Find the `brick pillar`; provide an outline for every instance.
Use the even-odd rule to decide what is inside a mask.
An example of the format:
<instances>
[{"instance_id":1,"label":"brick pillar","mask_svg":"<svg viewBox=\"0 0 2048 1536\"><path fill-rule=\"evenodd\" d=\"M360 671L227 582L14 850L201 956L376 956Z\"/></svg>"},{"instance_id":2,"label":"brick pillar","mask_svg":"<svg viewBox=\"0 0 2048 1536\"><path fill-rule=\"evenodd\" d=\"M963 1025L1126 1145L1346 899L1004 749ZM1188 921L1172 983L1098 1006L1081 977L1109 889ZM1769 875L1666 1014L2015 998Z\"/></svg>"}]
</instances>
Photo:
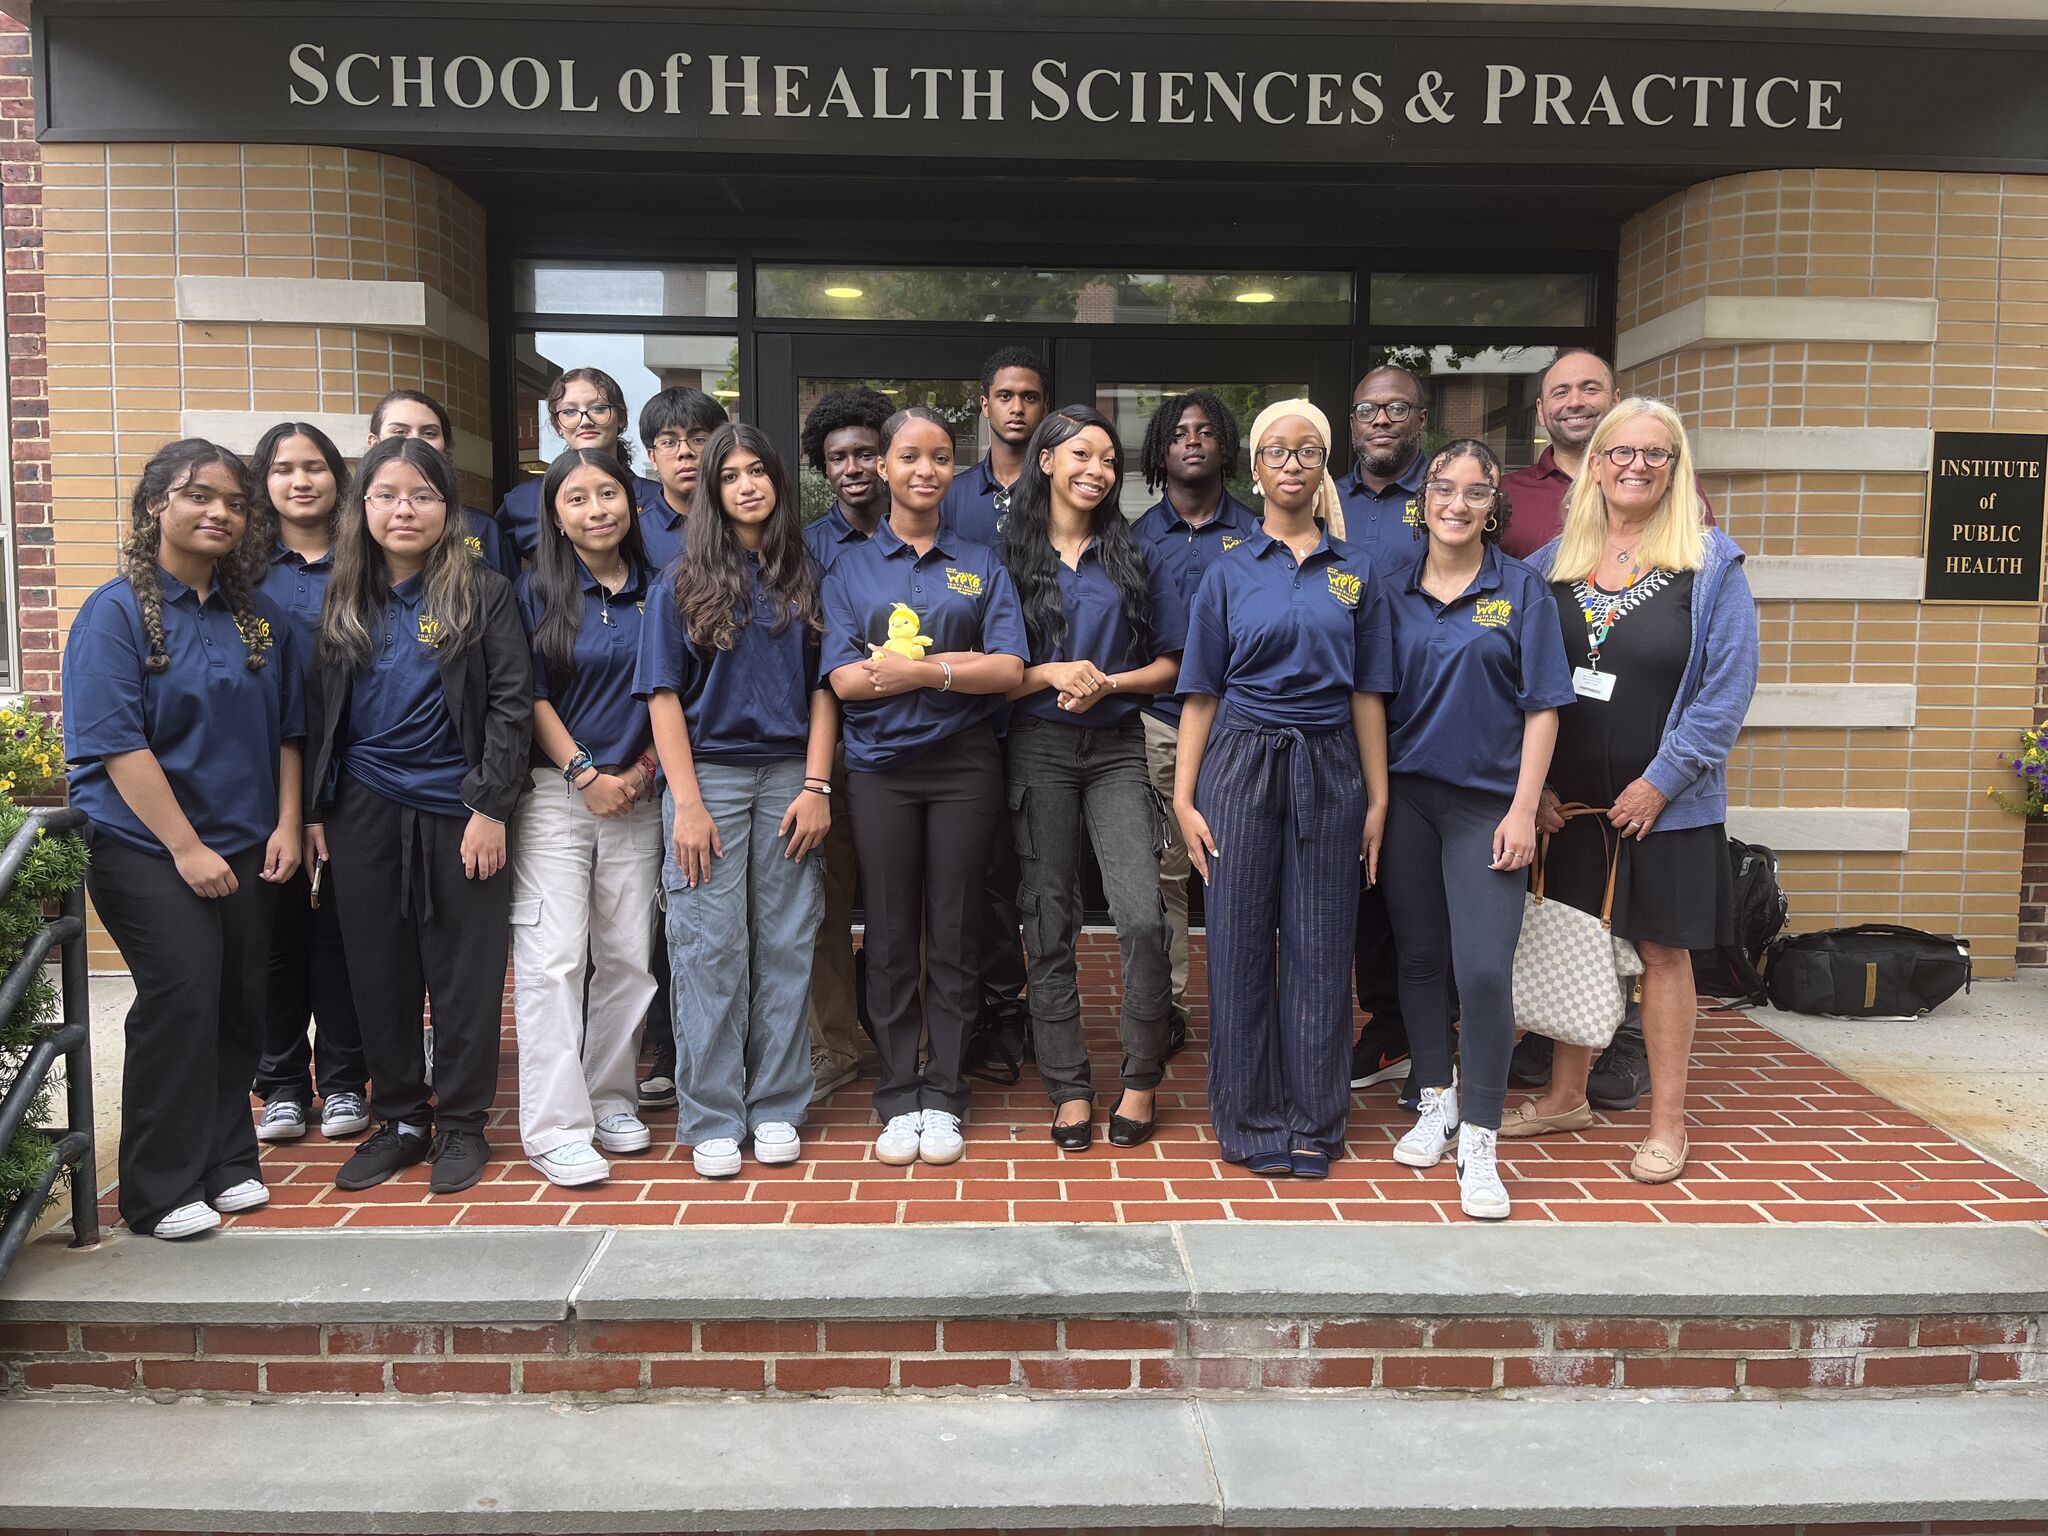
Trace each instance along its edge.
<instances>
[{"instance_id":1,"label":"brick pillar","mask_svg":"<svg viewBox=\"0 0 2048 1536\"><path fill-rule=\"evenodd\" d=\"M54 703L58 685L58 648L51 496L41 156L35 140L29 33L14 16L0 15L0 210L0 262L4 262L6 295L7 403L12 462L15 589L13 596L18 638L17 688L48 706Z\"/></svg>"}]
</instances>

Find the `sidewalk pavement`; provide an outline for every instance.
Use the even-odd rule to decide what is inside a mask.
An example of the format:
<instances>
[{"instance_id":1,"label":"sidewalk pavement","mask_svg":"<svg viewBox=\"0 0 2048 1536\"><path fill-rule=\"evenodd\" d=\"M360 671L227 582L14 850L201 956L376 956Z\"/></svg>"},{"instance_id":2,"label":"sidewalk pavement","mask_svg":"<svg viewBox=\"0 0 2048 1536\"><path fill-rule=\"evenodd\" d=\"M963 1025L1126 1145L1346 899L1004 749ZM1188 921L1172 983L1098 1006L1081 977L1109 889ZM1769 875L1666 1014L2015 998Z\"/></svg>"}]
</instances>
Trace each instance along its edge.
<instances>
[{"instance_id":1,"label":"sidewalk pavement","mask_svg":"<svg viewBox=\"0 0 2048 1536\"><path fill-rule=\"evenodd\" d=\"M1747 1015L2012 1171L2038 1183L2048 1183L2048 970L2026 970L2014 981L1986 981L1955 997L1924 1018L1897 1022L1844 1020L1789 1013L1764 1006Z\"/></svg>"}]
</instances>

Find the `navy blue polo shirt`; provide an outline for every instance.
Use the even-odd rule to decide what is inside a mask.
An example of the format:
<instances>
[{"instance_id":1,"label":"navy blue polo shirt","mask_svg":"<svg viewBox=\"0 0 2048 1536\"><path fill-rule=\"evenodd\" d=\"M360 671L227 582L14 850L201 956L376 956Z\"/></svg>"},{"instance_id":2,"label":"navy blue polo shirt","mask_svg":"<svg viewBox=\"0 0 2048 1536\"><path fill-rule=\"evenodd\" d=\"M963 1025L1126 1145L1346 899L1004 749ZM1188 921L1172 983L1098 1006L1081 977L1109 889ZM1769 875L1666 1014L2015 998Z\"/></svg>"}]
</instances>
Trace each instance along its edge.
<instances>
[{"instance_id":1,"label":"navy blue polo shirt","mask_svg":"<svg viewBox=\"0 0 2048 1536\"><path fill-rule=\"evenodd\" d=\"M1450 604L1440 603L1420 586L1425 556L1418 554L1405 572L1387 583L1392 614L1397 684L1387 703L1390 770L1511 797L1516 792L1526 712L1562 707L1575 699L1554 599L1545 577L1490 545L1469 588Z\"/></svg>"},{"instance_id":2,"label":"navy blue polo shirt","mask_svg":"<svg viewBox=\"0 0 2048 1536\"><path fill-rule=\"evenodd\" d=\"M804 540L821 573L828 573L841 555L849 548L868 542L869 537L850 522L839 503L835 500L825 514L803 527Z\"/></svg>"},{"instance_id":3,"label":"navy blue polo shirt","mask_svg":"<svg viewBox=\"0 0 2048 1536\"><path fill-rule=\"evenodd\" d=\"M312 562L280 545L274 552L259 588L279 609L293 630L300 667L308 665L314 655L318 622L332 568L332 548Z\"/></svg>"},{"instance_id":4,"label":"navy blue polo shirt","mask_svg":"<svg viewBox=\"0 0 2048 1536\"><path fill-rule=\"evenodd\" d=\"M653 572L660 573L682 555L685 532L686 515L673 509L657 483L657 492L652 507L643 503L636 508L636 522Z\"/></svg>"},{"instance_id":5,"label":"navy blue polo shirt","mask_svg":"<svg viewBox=\"0 0 2048 1536\"><path fill-rule=\"evenodd\" d=\"M86 813L100 831L133 848L161 854L164 847L128 805L105 770L105 757L146 749L154 753L183 812L206 847L226 858L266 843L277 827L279 746L305 736L301 682L304 666L292 620L262 591L251 596L257 622L269 625L272 644L264 668L251 672L243 634L216 586L203 605L193 590L160 568L161 605L168 669L151 675L145 669L148 648L136 595L125 577L110 581L89 596L74 619L62 660L61 681L71 804Z\"/></svg>"},{"instance_id":6,"label":"navy blue polo shirt","mask_svg":"<svg viewBox=\"0 0 2048 1536\"><path fill-rule=\"evenodd\" d=\"M671 579L655 583L641 633L633 687L642 700L663 689L675 692L682 704L693 760L756 767L807 755L811 698L818 676L819 637L798 618L783 622L783 610L769 599L760 577L758 557L748 554L752 609L748 623L737 631L730 651L700 646L689 638Z\"/></svg>"},{"instance_id":7,"label":"navy blue polo shirt","mask_svg":"<svg viewBox=\"0 0 2048 1536\"><path fill-rule=\"evenodd\" d=\"M424 611L424 580L417 574L393 586L372 630L372 661L353 680L347 725L341 744L340 765L349 774L385 798L420 811L449 816L467 816L460 789L468 767L453 720L449 715L439 674L439 627L432 614Z\"/></svg>"},{"instance_id":8,"label":"navy blue polo shirt","mask_svg":"<svg viewBox=\"0 0 2048 1536\"><path fill-rule=\"evenodd\" d=\"M545 475L535 475L520 481L503 499L498 509L498 520L520 558L531 560L538 545L541 492ZM662 488L659 482L635 474L631 477L638 515L642 521L643 538L653 538L652 524L659 520L663 511L680 526L680 515L667 508ZM650 542L650 557L655 553Z\"/></svg>"},{"instance_id":9,"label":"navy blue polo shirt","mask_svg":"<svg viewBox=\"0 0 2048 1536\"><path fill-rule=\"evenodd\" d=\"M1406 567L1409 557L1421 549L1423 520L1421 488L1430 456L1421 451L1384 491L1375 491L1363 482L1356 466L1336 482L1345 524L1344 542L1372 562L1383 580L1391 580Z\"/></svg>"},{"instance_id":10,"label":"navy blue polo shirt","mask_svg":"<svg viewBox=\"0 0 2048 1536\"><path fill-rule=\"evenodd\" d=\"M972 466L958 467L941 506L941 521L964 540L993 547L998 542L1007 511L1010 487L1004 485L992 474L992 451Z\"/></svg>"},{"instance_id":11,"label":"navy blue polo shirt","mask_svg":"<svg viewBox=\"0 0 2048 1536\"><path fill-rule=\"evenodd\" d=\"M471 553L510 582L517 580L520 570L520 561L508 535L495 518L482 510L465 506L462 510L464 521L464 543Z\"/></svg>"},{"instance_id":12,"label":"navy blue polo shirt","mask_svg":"<svg viewBox=\"0 0 2048 1536\"><path fill-rule=\"evenodd\" d=\"M1298 565L1289 546L1261 530L1214 565L1202 583L1191 611L1178 691L1219 697L1225 714L1258 726L1322 731L1348 724L1353 693L1391 693L1395 679L1386 593L1370 562L1324 532L1316 548Z\"/></svg>"},{"instance_id":13,"label":"navy blue polo shirt","mask_svg":"<svg viewBox=\"0 0 2048 1536\"><path fill-rule=\"evenodd\" d=\"M1027 640L1015 589L1005 566L990 547L961 539L953 528L942 526L929 551L922 558L883 521L872 539L846 548L822 586L825 629L819 677L870 656L872 646L889 639L892 612L906 608L915 633L928 639L924 653L975 652L1027 656ZM890 698L841 700L848 768L873 772L901 765L949 737L995 717L1005 708L1000 694L971 694L928 687Z\"/></svg>"},{"instance_id":14,"label":"navy blue polo shirt","mask_svg":"<svg viewBox=\"0 0 2048 1536\"><path fill-rule=\"evenodd\" d=\"M1260 528L1260 517L1225 491L1216 514L1201 525L1189 525L1165 497L1133 522L1133 533L1150 562L1166 565L1177 574L1183 611L1191 604L1202 580L1219 555L1241 543ZM1169 692L1153 696L1144 711L1177 729L1182 715L1179 697Z\"/></svg>"},{"instance_id":15,"label":"navy blue polo shirt","mask_svg":"<svg viewBox=\"0 0 2048 1536\"><path fill-rule=\"evenodd\" d=\"M1101 561L1098 540L1091 540L1082 552L1077 569L1055 557L1061 601L1067 624L1066 638L1056 649L1034 643L1028 664L1088 659L1105 673L1136 669L1185 648L1187 620L1177 572L1165 560L1148 558L1150 627L1149 644L1140 651L1124 614L1116 584ZM1015 702L1014 709L1049 721L1094 728L1110 727L1123 723L1152 702L1151 694L1114 692L1080 714L1060 710L1057 691L1048 687Z\"/></svg>"},{"instance_id":16,"label":"navy blue polo shirt","mask_svg":"<svg viewBox=\"0 0 2048 1536\"><path fill-rule=\"evenodd\" d=\"M530 571L515 586L515 597L529 636L533 638L534 699L549 702L569 732L602 767L630 765L652 742L646 702L634 694L634 681L652 571L643 566L630 571L626 582L616 594L608 593L578 557L580 612L572 650L573 670L558 692L551 691L548 667L537 638L543 614ZM534 767L556 767L536 741L532 758Z\"/></svg>"}]
</instances>

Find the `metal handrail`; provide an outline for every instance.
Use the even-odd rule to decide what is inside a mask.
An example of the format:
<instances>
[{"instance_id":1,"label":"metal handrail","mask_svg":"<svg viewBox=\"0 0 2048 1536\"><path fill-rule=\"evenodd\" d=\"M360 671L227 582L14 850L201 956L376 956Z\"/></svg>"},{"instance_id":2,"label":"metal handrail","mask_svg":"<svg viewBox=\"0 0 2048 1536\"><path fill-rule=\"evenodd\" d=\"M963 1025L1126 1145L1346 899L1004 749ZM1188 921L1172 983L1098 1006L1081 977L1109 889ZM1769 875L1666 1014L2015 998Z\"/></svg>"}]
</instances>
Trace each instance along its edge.
<instances>
[{"instance_id":1,"label":"metal handrail","mask_svg":"<svg viewBox=\"0 0 2048 1536\"><path fill-rule=\"evenodd\" d=\"M10 1143L60 1055L66 1062L67 1126L42 1129L53 1142L51 1162L35 1185L0 1221L0 1277L4 1277L35 1224L58 1177L67 1166L75 1169L71 1182L73 1247L93 1247L99 1240L96 1149L93 1106L85 894L82 883L66 895L61 916L39 928L0 985L0 1019L12 1013L53 948L59 950L61 965L61 1016L34 1044L0 1106L0 1148ZM35 809L0 854L0 897L10 890L38 836L84 827L87 819L81 810L67 807Z\"/></svg>"}]
</instances>

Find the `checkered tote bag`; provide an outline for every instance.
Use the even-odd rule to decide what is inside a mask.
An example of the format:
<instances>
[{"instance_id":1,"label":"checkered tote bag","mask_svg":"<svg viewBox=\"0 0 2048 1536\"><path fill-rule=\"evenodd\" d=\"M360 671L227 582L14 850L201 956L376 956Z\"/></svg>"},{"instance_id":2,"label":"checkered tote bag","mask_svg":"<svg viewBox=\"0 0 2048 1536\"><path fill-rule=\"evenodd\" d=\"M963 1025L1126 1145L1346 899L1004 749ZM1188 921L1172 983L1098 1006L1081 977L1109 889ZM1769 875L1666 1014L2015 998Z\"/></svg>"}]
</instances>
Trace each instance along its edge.
<instances>
[{"instance_id":1,"label":"checkered tote bag","mask_svg":"<svg viewBox=\"0 0 2048 1536\"><path fill-rule=\"evenodd\" d=\"M1574 1045L1603 1049L1612 1039L1625 1012L1627 989L1622 979L1640 974L1643 966L1633 946L1611 934L1611 917L1620 848L1604 821L1600 824L1609 864L1602 909L1598 917L1557 900L1546 900L1544 883L1550 839L1547 833L1541 840L1512 972L1514 1018L1518 1028ZM1602 814L1605 810L1575 803L1560 807L1564 817Z\"/></svg>"}]
</instances>

